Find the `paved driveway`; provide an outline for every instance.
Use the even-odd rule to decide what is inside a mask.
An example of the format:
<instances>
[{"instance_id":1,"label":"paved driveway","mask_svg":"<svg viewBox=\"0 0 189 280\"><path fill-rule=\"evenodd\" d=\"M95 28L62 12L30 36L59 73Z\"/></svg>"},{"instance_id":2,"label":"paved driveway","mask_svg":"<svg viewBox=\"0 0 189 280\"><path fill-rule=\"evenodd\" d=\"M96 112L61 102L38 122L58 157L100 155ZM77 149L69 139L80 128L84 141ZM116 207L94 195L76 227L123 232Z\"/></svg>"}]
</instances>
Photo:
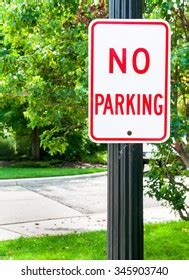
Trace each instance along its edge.
<instances>
[{"instance_id":1,"label":"paved driveway","mask_svg":"<svg viewBox=\"0 0 189 280\"><path fill-rule=\"evenodd\" d=\"M107 197L107 178L105 173L94 175L83 175L71 177L66 177L34 179L0 180L0 240L16 238L20 236L28 236L46 234L55 234L81 231L86 230L91 230L106 229ZM144 197L144 221L161 221L179 219L168 208L162 207L159 203L154 200Z\"/></svg>"}]
</instances>

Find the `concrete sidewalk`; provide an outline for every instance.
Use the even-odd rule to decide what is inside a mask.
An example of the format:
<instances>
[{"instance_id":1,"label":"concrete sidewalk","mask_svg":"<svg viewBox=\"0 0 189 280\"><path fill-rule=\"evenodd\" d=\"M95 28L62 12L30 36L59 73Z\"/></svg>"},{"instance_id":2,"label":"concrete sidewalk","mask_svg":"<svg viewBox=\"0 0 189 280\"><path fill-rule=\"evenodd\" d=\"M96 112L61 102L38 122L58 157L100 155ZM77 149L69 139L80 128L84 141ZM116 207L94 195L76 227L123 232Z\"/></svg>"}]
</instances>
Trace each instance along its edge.
<instances>
[{"instance_id":1,"label":"concrete sidewalk","mask_svg":"<svg viewBox=\"0 0 189 280\"><path fill-rule=\"evenodd\" d=\"M99 174L64 177L33 179L0 180L0 210L1 214L0 221L0 240L14 239L23 236L32 236L48 234L62 234L81 231L106 229L107 225L107 177L105 173ZM170 210L169 208L163 207L157 201L144 197L144 220L149 222L173 220L179 219Z\"/></svg>"}]
</instances>

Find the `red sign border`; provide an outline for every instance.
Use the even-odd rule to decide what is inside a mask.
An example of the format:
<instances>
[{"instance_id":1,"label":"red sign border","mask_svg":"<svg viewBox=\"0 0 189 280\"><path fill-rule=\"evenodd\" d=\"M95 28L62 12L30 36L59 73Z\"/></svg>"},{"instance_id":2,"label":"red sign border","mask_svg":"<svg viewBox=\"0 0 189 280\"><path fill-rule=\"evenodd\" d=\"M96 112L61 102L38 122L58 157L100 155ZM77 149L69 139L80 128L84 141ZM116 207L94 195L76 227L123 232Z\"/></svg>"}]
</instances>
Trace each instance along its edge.
<instances>
[{"instance_id":1,"label":"red sign border","mask_svg":"<svg viewBox=\"0 0 189 280\"><path fill-rule=\"evenodd\" d=\"M90 122L89 133L90 138L95 142L101 143L105 143L112 142L117 143L122 142L129 143L153 142L162 142L166 141L169 136L168 133L168 116L169 84L169 50L170 46L169 37L169 28L168 24L164 21L157 21L151 20L147 21L143 20L139 21L125 20L94 20L90 25L91 30L90 37L90 43L91 41L90 48L90 69L89 73L90 81L89 83L90 87L89 93L90 97L89 110L90 114L89 118ZM165 96L164 101L165 105L164 118L164 135L160 138L123 138L98 138L94 135L93 130L93 120L94 110L93 106L94 92L94 39L94 29L97 24L111 24L144 25L163 25L166 31L165 34L165 38L166 42L165 47Z\"/></svg>"}]
</instances>

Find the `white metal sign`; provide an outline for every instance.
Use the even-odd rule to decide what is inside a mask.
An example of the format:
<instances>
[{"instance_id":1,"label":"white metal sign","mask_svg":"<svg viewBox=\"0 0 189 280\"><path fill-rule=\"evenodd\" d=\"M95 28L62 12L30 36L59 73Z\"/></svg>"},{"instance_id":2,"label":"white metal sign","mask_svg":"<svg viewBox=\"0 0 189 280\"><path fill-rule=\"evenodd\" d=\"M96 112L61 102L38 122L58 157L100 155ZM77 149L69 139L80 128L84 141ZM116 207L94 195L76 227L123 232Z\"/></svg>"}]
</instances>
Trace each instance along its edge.
<instances>
[{"instance_id":1,"label":"white metal sign","mask_svg":"<svg viewBox=\"0 0 189 280\"><path fill-rule=\"evenodd\" d=\"M89 121L90 124L89 134L93 142L130 142L134 143L151 142L164 142L169 136L169 128L170 118L169 97L170 45L170 35L169 26L166 21L152 20L95 20L90 24L89 31Z\"/></svg>"}]
</instances>

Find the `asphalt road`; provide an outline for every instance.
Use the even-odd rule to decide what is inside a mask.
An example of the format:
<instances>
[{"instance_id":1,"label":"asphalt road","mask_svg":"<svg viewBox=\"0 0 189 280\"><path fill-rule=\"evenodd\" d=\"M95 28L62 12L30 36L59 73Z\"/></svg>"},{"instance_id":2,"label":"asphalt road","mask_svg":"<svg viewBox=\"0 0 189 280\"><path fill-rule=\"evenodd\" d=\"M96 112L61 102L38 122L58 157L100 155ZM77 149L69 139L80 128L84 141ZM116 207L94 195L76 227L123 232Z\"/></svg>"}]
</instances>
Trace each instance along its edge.
<instances>
[{"instance_id":1,"label":"asphalt road","mask_svg":"<svg viewBox=\"0 0 189 280\"><path fill-rule=\"evenodd\" d=\"M45 234L61 234L80 231L105 229L107 225L106 213L107 211L107 178L106 174L98 174L97 176L93 175L82 175L78 176L34 179L1 180L0 183L0 240L16 238L20 236L29 236ZM170 209L162 206L156 201L144 196L144 220L150 222L172 220L178 219Z\"/></svg>"}]
</instances>

